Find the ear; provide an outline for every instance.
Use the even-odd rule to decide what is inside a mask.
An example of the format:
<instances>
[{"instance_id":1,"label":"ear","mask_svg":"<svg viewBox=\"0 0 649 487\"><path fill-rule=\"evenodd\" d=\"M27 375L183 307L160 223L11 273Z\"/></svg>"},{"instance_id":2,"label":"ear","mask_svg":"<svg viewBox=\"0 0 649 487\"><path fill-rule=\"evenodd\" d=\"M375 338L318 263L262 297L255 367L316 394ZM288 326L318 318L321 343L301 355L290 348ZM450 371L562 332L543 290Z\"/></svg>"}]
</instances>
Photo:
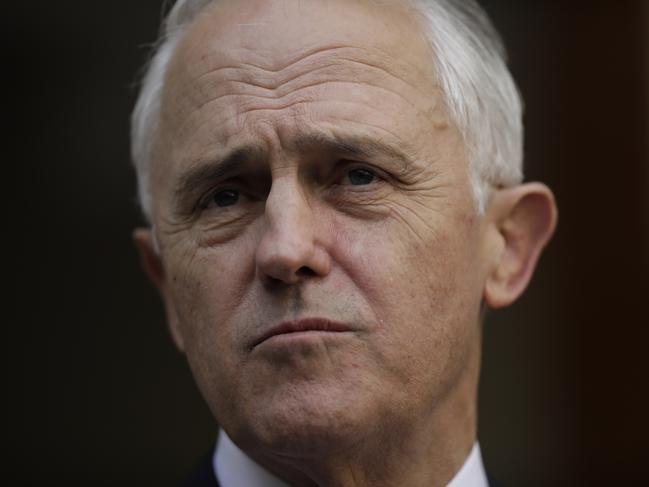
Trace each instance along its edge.
<instances>
[{"instance_id":1,"label":"ear","mask_svg":"<svg viewBox=\"0 0 649 487\"><path fill-rule=\"evenodd\" d=\"M184 344L180 330L179 322L174 303L169 289L163 264L156 246L152 230L148 228L137 228L133 233L133 239L138 250L142 267L159 292L163 301L168 325L174 341L179 350L184 351Z\"/></svg>"},{"instance_id":2,"label":"ear","mask_svg":"<svg viewBox=\"0 0 649 487\"><path fill-rule=\"evenodd\" d=\"M487 305L493 308L505 307L515 301L524 291L530 280L541 252L553 234L557 223L557 211L553 194L547 186L539 183L529 183L495 191L485 217L488 225L490 264L484 290L484 299Z\"/></svg>"}]
</instances>

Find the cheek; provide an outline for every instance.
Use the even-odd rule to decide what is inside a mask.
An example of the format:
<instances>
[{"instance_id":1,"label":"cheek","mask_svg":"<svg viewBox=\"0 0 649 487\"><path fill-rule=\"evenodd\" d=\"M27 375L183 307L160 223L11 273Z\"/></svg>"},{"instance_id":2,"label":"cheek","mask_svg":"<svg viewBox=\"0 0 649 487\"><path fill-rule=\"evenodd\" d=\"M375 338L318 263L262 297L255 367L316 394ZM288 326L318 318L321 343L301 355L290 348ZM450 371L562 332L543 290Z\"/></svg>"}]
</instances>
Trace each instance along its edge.
<instances>
[{"instance_id":1,"label":"cheek","mask_svg":"<svg viewBox=\"0 0 649 487\"><path fill-rule=\"evenodd\" d=\"M254 247L245 237L216 248L196 248L183 252L177 252L172 258L173 265L169 267L174 302L177 308L180 330L184 340L186 357L199 388L217 417L227 417L231 412L220 410L228 403L218 399L240 388L238 374L223 372L239 370L242 362L241 334L252 325L241 320L247 316L238 311L242 309L255 309L255 303L250 303L251 296L246 292L254 274Z\"/></svg>"},{"instance_id":2,"label":"cheek","mask_svg":"<svg viewBox=\"0 0 649 487\"><path fill-rule=\"evenodd\" d=\"M453 370L460 370L468 348L475 334L479 311L479 293L472 278L475 271L473 263L473 238L470 231L461 227L462 223L441 225L439 231L432 227L426 235L420 234L416 237L406 228L393 221L372 229L346 230L339 259L371 309L377 328L374 346L375 359L390 368L403 384L411 384L415 387L428 387L454 376ZM428 371L425 378L416 371Z\"/></svg>"},{"instance_id":3,"label":"cheek","mask_svg":"<svg viewBox=\"0 0 649 487\"><path fill-rule=\"evenodd\" d=\"M337 225L338 242L334 257L338 263L373 304L402 308L416 304L411 310L424 309L426 313L436 309L436 317L457 300L467 295L474 286L471 279L475 265L475 238L465 222L458 222L433 225L425 233L421 232L415 235L405 224L393 220L386 222L379 222L371 225L347 224L341 223Z\"/></svg>"},{"instance_id":4,"label":"cheek","mask_svg":"<svg viewBox=\"0 0 649 487\"><path fill-rule=\"evenodd\" d=\"M202 355L215 348L223 347L234 339L232 327L226 325L240 307L245 305L246 290L254 274L254 247L245 236L221 246L215 247L199 247L188 245L185 251L178 252L171 258L170 277L173 299L176 305L182 334L188 349L187 354L190 360L195 353ZM207 349L207 342L212 342Z\"/></svg>"}]
</instances>

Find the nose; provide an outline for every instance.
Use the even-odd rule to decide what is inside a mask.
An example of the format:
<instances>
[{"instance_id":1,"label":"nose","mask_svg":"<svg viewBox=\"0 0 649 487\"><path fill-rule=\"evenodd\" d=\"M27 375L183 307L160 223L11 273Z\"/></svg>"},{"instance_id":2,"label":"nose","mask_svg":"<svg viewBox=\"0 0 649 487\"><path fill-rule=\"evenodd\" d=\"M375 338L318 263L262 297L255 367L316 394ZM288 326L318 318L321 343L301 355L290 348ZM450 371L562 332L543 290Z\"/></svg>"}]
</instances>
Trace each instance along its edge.
<instances>
[{"instance_id":1,"label":"nose","mask_svg":"<svg viewBox=\"0 0 649 487\"><path fill-rule=\"evenodd\" d=\"M281 282L288 285L296 284L309 277L324 276L329 273L331 265L330 257L324 246L323 222L314 213L307 197L300 189L297 182L286 180L275 180L266 201L265 216L266 227L256 252L256 263L258 272L266 282Z\"/></svg>"}]
</instances>

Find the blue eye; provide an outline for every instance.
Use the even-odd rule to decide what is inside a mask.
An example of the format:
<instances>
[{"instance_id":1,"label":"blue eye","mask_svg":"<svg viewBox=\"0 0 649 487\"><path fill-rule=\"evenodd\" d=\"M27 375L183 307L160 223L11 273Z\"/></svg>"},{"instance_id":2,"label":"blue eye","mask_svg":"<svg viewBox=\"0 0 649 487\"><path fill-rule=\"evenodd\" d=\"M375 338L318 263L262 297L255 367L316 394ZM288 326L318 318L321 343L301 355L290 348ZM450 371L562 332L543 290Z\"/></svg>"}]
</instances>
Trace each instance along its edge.
<instances>
[{"instance_id":1,"label":"blue eye","mask_svg":"<svg viewBox=\"0 0 649 487\"><path fill-rule=\"evenodd\" d=\"M239 200L240 194L238 190L234 189L228 189L216 192L213 196L211 201L215 206L220 207L227 207L235 205Z\"/></svg>"},{"instance_id":2,"label":"blue eye","mask_svg":"<svg viewBox=\"0 0 649 487\"><path fill-rule=\"evenodd\" d=\"M356 168L358 169L352 169L348 174L349 180L352 185L366 185L370 184L376 180L376 174L370 170L366 169Z\"/></svg>"}]
</instances>

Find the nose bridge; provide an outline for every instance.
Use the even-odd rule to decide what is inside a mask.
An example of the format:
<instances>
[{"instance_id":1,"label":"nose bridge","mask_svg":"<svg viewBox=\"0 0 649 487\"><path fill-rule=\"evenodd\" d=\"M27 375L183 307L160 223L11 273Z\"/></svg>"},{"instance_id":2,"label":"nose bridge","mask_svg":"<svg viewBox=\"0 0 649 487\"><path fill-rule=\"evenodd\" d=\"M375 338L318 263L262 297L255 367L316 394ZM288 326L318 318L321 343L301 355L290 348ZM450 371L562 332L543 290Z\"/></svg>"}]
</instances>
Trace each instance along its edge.
<instances>
[{"instance_id":1,"label":"nose bridge","mask_svg":"<svg viewBox=\"0 0 649 487\"><path fill-rule=\"evenodd\" d=\"M328 258L318 242L317 225L313 214L309 196L300 185L297 175L285 175L274 180L266 202L265 215L265 228L256 254L257 266L262 274L276 280L291 284L308 275L323 275L328 272Z\"/></svg>"},{"instance_id":2,"label":"nose bridge","mask_svg":"<svg viewBox=\"0 0 649 487\"><path fill-rule=\"evenodd\" d=\"M312 219L310 204L308 197L300 187L297 175L286 175L273 181L267 200L265 210L267 225L267 231L276 237L286 238L290 240L292 236L296 238L301 237L306 237L311 229Z\"/></svg>"}]
</instances>

